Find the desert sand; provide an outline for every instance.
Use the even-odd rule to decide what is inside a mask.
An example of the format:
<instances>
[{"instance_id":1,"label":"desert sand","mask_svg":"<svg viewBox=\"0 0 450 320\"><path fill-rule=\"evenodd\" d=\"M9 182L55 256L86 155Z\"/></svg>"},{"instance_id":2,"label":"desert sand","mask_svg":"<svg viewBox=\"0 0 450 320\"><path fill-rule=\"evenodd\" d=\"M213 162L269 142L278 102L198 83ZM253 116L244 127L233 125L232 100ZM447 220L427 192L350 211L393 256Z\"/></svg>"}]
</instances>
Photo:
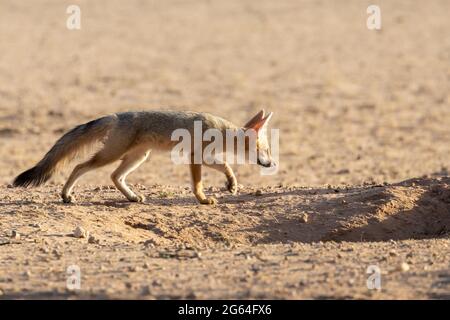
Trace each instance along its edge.
<instances>
[{"instance_id":1,"label":"desert sand","mask_svg":"<svg viewBox=\"0 0 450 320\"><path fill-rule=\"evenodd\" d=\"M417 1L377 1L382 13L382 30L368 30L366 25L368 1L174 1L75 1L81 9L81 30L66 29L67 3L59 1L4 1L0 5L0 299L38 299L119 298L132 299L215 298L234 299L450 299L450 85L450 2L445 0ZM270 127L280 129L279 173L263 177L256 166L234 166L240 187L238 195L231 195L224 189L224 177L215 171L204 169L205 193L218 197L218 206L199 206L191 192L188 167L173 165L168 154L152 153L149 160L128 178L131 186L147 197L146 203L128 203L108 177L117 164L86 174L75 189L75 203L63 204L58 194L73 165L44 186L36 188L11 188L14 177L40 160L58 138L74 126L118 111L163 109L207 111L241 125L262 108L275 113ZM75 265L81 269L81 285L79 291L67 288L67 267ZM367 267L376 265L381 273L381 289L371 290L367 286ZM78 226L90 232L91 240L72 236Z\"/></svg>"}]
</instances>

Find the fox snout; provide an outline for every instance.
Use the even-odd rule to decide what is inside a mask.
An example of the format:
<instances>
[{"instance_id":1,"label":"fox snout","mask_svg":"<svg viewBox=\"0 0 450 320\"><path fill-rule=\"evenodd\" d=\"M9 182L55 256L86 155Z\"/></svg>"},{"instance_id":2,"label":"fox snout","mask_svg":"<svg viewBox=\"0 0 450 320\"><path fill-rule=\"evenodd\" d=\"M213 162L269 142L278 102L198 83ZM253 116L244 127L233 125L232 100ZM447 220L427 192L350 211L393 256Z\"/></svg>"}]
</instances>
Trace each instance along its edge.
<instances>
[{"instance_id":1,"label":"fox snout","mask_svg":"<svg viewBox=\"0 0 450 320\"><path fill-rule=\"evenodd\" d=\"M271 167L275 167L276 165L276 163L271 161L272 162L265 163L261 162L259 158L257 160L257 164L263 167L267 168Z\"/></svg>"},{"instance_id":2,"label":"fox snout","mask_svg":"<svg viewBox=\"0 0 450 320\"><path fill-rule=\"evenodd\" d=\"M257 163L259 165L266 168L273 167L277 166L276 165L276 164L272 159L268 150L264 150L264 151L259 150L258 152Z\"/></svg>"}]
</instances>

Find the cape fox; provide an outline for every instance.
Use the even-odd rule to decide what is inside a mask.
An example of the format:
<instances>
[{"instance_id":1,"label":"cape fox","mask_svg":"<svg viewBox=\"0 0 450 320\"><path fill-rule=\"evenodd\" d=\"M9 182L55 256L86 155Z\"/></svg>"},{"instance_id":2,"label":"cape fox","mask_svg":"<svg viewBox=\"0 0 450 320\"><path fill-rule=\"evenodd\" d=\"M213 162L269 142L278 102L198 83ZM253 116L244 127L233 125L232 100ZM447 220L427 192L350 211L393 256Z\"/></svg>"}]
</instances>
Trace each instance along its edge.
<instances>
[{"instance_id":1,"label":"cape fox","mask_svg":"<svg viewBox=\"0 0 450 320\"><path fill-rule=\"evenodd\" d=\"M242 127L237 126L222 118L207 113L172 111L122 112L103 117L78 126L62 136L39 162L35 166L16 177L13 186L38 186L50 179L52 175L62 169L72 160L97 142L103 142L102 148L87 161L76 166L64 186L61 195L64 202L69 204L73 199L71 193L75 184L82 175L89 171L122 159L119 166L111 175L112 180L117 188L122 192L129 201L140 202L145 200L144 196L134 193L125 182L126 176L139 167L147 158L152 149L169 150L178 142L171 139L173 131L181 128L186 129L192 134L195 121L201 121L204 129L214 128L223 132L227 130L243 132L252 129L257 133L256 144L245 143L245 151L249 153L251 146L256 147L258 165L266 167L276 166L271 157L265 129L273 113L267 114L262 110ZM222 172L227 177L227 188L234 195L237 191L237 180L229 164L225 161L209 164L191 161L189 165L192 181L192 191L200 204L216 204L216 198L205 196L201 179L202 164ZM228 150L228 152L236 152L236 150ZM203 142L200 147L206 147Z\"/></svg>"}]
</instances>

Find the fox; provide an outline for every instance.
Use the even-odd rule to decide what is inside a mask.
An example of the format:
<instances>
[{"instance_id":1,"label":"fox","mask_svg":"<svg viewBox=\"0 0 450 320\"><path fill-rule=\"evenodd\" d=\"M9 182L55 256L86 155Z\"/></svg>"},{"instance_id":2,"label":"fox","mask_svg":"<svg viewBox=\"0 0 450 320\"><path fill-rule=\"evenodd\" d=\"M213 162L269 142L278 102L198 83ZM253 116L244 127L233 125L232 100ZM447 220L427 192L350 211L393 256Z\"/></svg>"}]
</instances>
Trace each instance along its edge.
<instances>
[{"instance_id":1,"label":"fox","mask_svg":"<svg viewBox=\"0 0 450 320\"><path fill-rule=\"evenodd\" d=\"M39 186L48 181L53 175L66 167L76 158L86 153L89 148L100 142L101 148L86 161L76 165L62 189L61 196L64 203L70 203L74 201L72 193L75 184L79 181L80 177L90 171L112 163L121 160L120 165L111 173L111 179L118 190L131 202L144 202L146 197L131 190L126 181L127 176L147 160L152 150L166 151L172 149L177 142L171 139L173 131L180 128L186 129L193 135L194 121L201 121L203 129L216 129L223 133L227 130L245 132L252 129L256 134L256 144L251 144L245 139L245 152L254 151L257 156L257 164L263 167L273 167L277 164L272 160L266 130L273 113L266 114L262 109L242 127L220 117L204 112L180 111L135 111L114 113L77 126L63 135L36 165L20 174L14 179L13 186L18 187ZM203 159L201 163L189 162L193 193L199 204L213 205L217 203L217 198L205 196L202 181L202 165L216 170L224 174L227 180L226 185L229 192L235 195L239 189L236 177L230 165L225 160L207 164ZM237 152L235 148L224 152ZM205 143L201 143L201 149L205 148ZM191 160L195 156L191 153Z\"/></svg>"}]
</instances>

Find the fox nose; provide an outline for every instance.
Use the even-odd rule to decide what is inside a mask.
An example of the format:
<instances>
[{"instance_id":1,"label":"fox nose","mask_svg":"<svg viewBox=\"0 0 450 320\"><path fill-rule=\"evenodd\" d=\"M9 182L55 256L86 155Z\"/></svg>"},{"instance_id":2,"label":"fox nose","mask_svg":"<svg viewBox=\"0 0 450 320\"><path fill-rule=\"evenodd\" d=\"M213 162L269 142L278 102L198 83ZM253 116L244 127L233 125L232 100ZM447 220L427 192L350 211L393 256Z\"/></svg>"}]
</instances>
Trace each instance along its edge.
<instances>
[{"instance_id":1,"label":"fox nose","mask_svg":"<svg viewBox=\"0 0 450 320\"><path fill-rule=\"evenodd\" d=\"M270 167L275 166L275 163L271 162L265 164L260 161L260 159L257 159L257 164L264 167Z\"/></svg>"}]
</instances>

